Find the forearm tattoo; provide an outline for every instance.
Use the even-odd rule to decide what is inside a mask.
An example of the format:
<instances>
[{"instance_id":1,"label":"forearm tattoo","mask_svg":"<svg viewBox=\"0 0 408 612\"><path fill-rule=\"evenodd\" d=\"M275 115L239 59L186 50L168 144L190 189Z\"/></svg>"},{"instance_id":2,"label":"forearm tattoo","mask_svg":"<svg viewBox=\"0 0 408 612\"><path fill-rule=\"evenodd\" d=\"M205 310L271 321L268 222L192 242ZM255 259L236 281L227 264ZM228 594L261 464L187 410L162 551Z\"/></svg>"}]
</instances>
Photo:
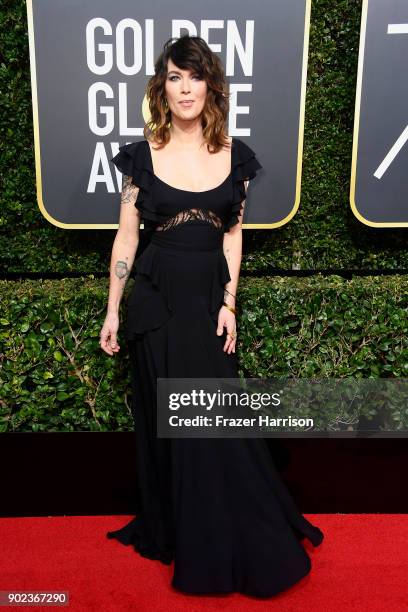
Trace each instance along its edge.
<instances>
[{"instance_id":1,"label":"forearm tattoo","mask_svg":"<svg viewBox=\"0 0 408 612\"><path fill-rule=\"evenodd\" d=\"M116 262L115 269L116 276L121 279L125 277L128 273L127 263L124 261L120 260Z\"/></svg>"},{"instance_id":2,"label":"forearm tattoo","mask_svg":"<svg viewBox=\"0 0 408 612\"><path fill-rule=\"evenodd\" d=\"M228 265L230 265L230 249L225 247L224 248L224 254L227 261Z\"/></svg>"},{"instance_id":3,"label":"forearm tattoo","mask_svg":"<svg viewBox=\"0 0 408 612\"><path fill-rule=\"evenodd\" d=\"M122 289L123 289L126 283L130 273L130 271L128 268L127 262L122 260L118 260L115 265L115 273L116 275L119 279L124 281L122 285Z\"/></svg>"},{"instance_id":4,"label":"forearm tattoo","mask_svg":"<svg viewBox=\"0 0 408 612\"><path fill-rule=\"evenodd\" d=\"M122 177L122 181L121 204L135 204L137 197L139 189L137 186L132 183L132 177L123 173ZM114 268L116 277L124 281L122 284L122 291L130 274L130 269L128 268L127 259L129 258L125 257L126 261L120 260L117 261Z\"/></svg>"},{"instance_id":5,"label":"forearm tattoo","mask_svg":"<svg viewBox=\"0 0 408 612\"><path fill-rule=\"evenodd\" d=\"M132 183L132 177L127 175L123 174L122 179L122 187L121 200L121 204L135 204L137 197L139 189L137 186Z\"/></svg>"}]
</instances>

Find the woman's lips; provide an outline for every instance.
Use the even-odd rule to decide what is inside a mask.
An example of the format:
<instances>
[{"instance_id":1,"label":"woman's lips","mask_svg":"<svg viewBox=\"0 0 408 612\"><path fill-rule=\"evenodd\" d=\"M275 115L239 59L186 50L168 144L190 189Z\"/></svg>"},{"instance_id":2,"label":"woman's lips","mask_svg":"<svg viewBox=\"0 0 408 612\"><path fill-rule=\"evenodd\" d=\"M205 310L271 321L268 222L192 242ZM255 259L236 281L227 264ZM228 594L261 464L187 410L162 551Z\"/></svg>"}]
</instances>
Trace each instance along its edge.
<instances>
[{"instance_id":1,"label":"woman's lips","mask_svg":"<svg viewBox=\"0 0 408 612\"><path fill-rule=\"evenodd\" d=\"M186 108L191 107L194 102L192 101L182 101L180 102L181 106L186 107Z\"/></svg>"}]
</instances>

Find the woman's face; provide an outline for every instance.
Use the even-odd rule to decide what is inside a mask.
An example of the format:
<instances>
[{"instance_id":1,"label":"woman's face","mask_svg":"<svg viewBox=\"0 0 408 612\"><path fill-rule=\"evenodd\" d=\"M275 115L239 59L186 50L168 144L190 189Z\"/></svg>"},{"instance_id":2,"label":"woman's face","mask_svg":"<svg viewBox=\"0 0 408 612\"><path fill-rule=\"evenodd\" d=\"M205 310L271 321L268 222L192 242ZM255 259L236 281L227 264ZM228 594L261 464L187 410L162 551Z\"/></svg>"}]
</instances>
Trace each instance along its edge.
<instances>
[{"instance_id":1,"label":"woman's face","mask_svg":"<svg viewBox=\"0 0 408 612\"><path fill-rule=\"evenodd\" d=\"M165 86L165 91L172 118L176 117L182 120L193 120L197 118L203 110L205 104L207 92L207 85L206 81L190 70L185 70L179 69L169 58L167 66L167 76Z\"/></svg>"}]
</instances>

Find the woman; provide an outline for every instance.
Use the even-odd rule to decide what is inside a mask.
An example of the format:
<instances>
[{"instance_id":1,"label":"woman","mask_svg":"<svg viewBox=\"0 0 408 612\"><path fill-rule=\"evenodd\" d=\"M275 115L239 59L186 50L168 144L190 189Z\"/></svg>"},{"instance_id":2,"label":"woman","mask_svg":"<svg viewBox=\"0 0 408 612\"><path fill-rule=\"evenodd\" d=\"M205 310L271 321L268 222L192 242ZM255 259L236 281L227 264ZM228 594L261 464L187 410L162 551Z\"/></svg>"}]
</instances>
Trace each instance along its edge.
<instances>
[{"instance_id":1,"label":"woman","mask_svg":"<svg viewBox=\"0 0 408 612\"><path fill-rule=\"evenodd\" d=\"M311 561L299 540L307 536L316 547L323 540L323 533L300 514L274 467L264 439L226 438L158 438L156 427L156 379L202 377L239 378L236 359L236 328L235 309L242 248L242 216L248 180L253 179L261 166L251 148L239 139L225 136L228 107L227 89L221 63L202 38L186 36L166 43L147 88L151 118L144 131L145 140L121 146L112 161L123 174L119 229L113 246L108 313L101 332L101 348L111 356L120 350L117 339L119 302L137 250L140 219L150 240L135 262L135 283L127 302L126 339L129 347L141 506L136 518L119 530L108 532L108 537L133 546L143 556L169 563L174 559L173 587L188 593L238 592L266 598L294 584L310 571Z\"/></svg>"}]
</instances>

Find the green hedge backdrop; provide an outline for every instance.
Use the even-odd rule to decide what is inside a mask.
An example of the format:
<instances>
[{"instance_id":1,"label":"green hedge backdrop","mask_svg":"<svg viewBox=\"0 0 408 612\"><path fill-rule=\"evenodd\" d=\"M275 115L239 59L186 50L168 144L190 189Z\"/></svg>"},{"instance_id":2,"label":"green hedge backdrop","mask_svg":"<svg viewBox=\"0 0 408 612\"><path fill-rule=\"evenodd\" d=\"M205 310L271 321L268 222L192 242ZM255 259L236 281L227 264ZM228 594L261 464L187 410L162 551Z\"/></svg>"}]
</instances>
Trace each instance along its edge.
<instances>
[{"instance_id":1,"label":"green hedge backdrop","mask_svg":"<svg viewBox=\"0 0 408 612\"><path fill-rule=\"evenodd\" d=\"M245 230L239 301L239 356L244 376L381 376L398 377L407 375L407 277L396 273L408 269L407 228L370 228L361 223L353 216L349 203L352 138L361 9L361 2L312 0L301 201L299 211L288 225L274 230ZM21 0L5 0L0 13L0 173L1 177L0 248L1 292L0 335L1 375L1 431L54 430L104 430L130 427L129 380L125 354L112 359L99 349L98 340L106 308L109 262L115 230L65 230L49 224L40 213L36 199L33 132L26 4ZM313 270L317 274L304 278L285 276L285 270ZM386 270L393 275L362 278L360 272ZM350 282L330 273L342 270L354 272ZM278 278L264 276L274 268L282 270ZM86 279L64 279L64 274L86 275ZM24 278L31 273L40 273L39 281ZM42 280L54 272L61 278ZM319 269L329 271L327 278L318 274ZM22 276L18 281L11 279L12 273ZM243 276L249 270L255 278Z\"/></svg>"}]
</instances>

